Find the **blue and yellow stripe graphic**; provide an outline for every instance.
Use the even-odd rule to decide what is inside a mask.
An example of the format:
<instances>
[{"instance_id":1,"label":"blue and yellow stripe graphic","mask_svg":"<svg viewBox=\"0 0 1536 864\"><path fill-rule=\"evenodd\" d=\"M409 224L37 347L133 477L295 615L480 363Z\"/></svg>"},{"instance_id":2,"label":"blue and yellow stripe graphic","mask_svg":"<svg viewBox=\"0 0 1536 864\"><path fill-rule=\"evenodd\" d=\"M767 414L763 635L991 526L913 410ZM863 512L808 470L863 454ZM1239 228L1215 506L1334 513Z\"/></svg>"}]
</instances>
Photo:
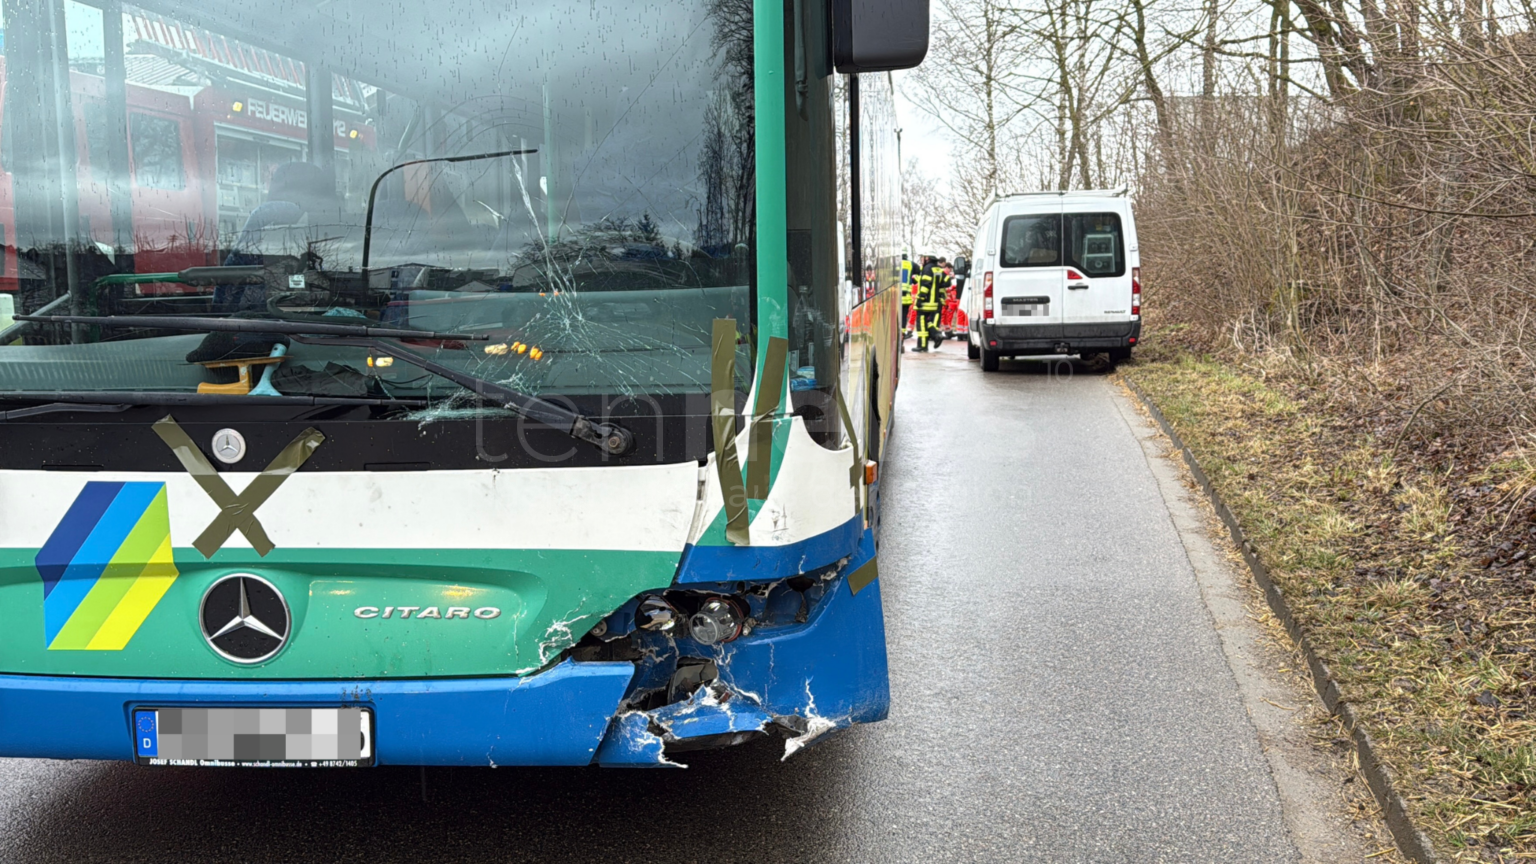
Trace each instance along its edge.
<instances>
[{"instance_id":1,"label":"blue and yellow stripe graphic","mask_svg":"<svg viewBox=\"0 0 1536 864\"><path fill-rule=\"evenodd\" d=\"M35 564L43 583L46 645L51 650L122 650L179 575L172 557L165 483L153 482L92 482L87 483L36 557Z\"/></svg>"}]
</instances>

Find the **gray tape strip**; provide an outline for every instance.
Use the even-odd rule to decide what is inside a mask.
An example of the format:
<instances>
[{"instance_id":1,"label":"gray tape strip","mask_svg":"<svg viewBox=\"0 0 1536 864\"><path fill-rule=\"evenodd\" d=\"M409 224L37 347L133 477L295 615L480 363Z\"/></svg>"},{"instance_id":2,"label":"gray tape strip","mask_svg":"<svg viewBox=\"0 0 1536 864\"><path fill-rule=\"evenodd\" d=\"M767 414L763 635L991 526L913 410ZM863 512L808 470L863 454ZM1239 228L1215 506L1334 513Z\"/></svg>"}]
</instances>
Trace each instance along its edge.
<instances>
[{"instance_id":1,"label":"gray tape strip","mask_svg":"<svg viewBox=\"0 0 1536 864\"><path fill-rule=\"evenodd\" d=\"M275 548L254 513L290 475L297 471L326 437L315 428L308 428L297 437L239 494L234 493L192 440L171 416L167 415L152 426L155 432L172 450L185 469L220 509L220 513L192 545L207 558L211 558L235 531L240 531L263 558Z\"/></svg>"},{"instance_id":2,"label":"gray tape strip","mask_svg":"<svg viewBox=\"0 0 1536 864\"><path fill-rule=\"evenodd\" d=\"M735 354L737 331L735 319L714 319L712 327L711 374L711 413L713 438L718 475L725 506L727 540L736 546L750 545L749 518L746 492L735 446L736 424L734 385Z\"/></svg>"},{"instance_id":3,"label":"gray tape strip","mask_svg":"<svg viewBox=\"0 0 1536 864\"><path fill-rule=\"evenodd\" d=\"M877 558L873 557L848 576L848 581L851 591L855 595L878 578Z\"/></svg>"},{"instance_id":4,"label":"gray tape strip","mask_svg":"<svg viewBox=\"0 0 1536 864\"><path fill-rule=\"evenodd\" d=\"M750 433L746 482L747 497L761 501L767 497L770 487L773 431L773 420L781 405L786 369L787 341L779 337L771 337L768 342L761 380L759 384Z\"/></svg>"},{"instance_id":5,"label":"gray tape strip","mask_svg":"<svg viewBox=\"0 0 1536 864\"><path fill-rule=\"evenodd\" d=\"M835 396L841 419L849 436L853 454L853 463L850 469L850 480L854 490L854 500L856 511L862 512L864 508L863 497L868 492L863 488L864 460L852 419L840 386L835 389Z\"/></svg>"}]
</instances>

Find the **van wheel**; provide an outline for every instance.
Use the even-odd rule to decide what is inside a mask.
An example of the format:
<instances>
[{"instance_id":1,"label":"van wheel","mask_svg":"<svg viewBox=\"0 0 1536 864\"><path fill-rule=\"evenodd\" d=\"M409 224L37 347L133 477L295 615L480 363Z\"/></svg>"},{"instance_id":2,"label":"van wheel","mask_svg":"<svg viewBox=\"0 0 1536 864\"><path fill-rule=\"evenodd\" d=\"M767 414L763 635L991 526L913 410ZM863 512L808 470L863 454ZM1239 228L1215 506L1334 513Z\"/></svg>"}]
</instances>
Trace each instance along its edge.
<instances>
[{"instance_id":1,"label":"van wheel","mask_svg":"<svg viewBox=\"0 0 1536 864\"><path fill-rule=\"evenodd\" d=\"M1129 346L1119 348L1110 348L1107 353L1109 361L1116 363L1126 361L1131 358L1132 350Z\"/></svg>"},{"instance_id":2,"label":"van wheel","mask_svg":"<svg viewBox=\"0 0 1536 864\"><path fill-rule=\"evenodd\" d=\"M981 368L984 372L994 372L999 370L999 366L1000 356L998 352L989 350L983 345L979 350L979 356Z\"/></svg>"},{"instance_id":3,"label":"van wheel","mask_svg":"<svg viewBox=\"0 0 1536 864\"><path fill-rule=\"evenodd\" d=\"M967 358L970 360L977 360L980 355L979 349L976 344L975 345L967 335Z\"/></svg>"}]
</instances>

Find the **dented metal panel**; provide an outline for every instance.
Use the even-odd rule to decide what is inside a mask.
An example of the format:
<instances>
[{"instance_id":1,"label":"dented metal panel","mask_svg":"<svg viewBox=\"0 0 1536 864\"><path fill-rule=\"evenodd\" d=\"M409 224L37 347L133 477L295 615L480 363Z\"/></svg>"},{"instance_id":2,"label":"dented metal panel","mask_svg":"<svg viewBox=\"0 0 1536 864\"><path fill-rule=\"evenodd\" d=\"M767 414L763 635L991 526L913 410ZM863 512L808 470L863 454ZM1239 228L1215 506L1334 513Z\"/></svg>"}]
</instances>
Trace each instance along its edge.
<instances>
[{"instance_id":1,"label":"dented metal panel","mask_svg":"<svg viewBox=\"0 0 1536 864\"><path fill-rule=\"evenodd\" d=\"M878 721L887 715L890 697L879 582L869 580L857 594L850 583L850 573L869 572L874 562L873 535L865 531L856 553L840 565L803 581L801 589L787 588L783 582L748 587L763 590L762 615L769 620L732 642L704 646L688 638L636 631L632 634L641 655L637 673L624 702L628 708L612 724L596 761L609 767L679 765L678 755L695 743L728 744L770 731L785 736L785 759L831 732L856 723ZM800 595L804 610L795 614L793 604L774 603L774 597Z\"/></svg>"}]
</instances>

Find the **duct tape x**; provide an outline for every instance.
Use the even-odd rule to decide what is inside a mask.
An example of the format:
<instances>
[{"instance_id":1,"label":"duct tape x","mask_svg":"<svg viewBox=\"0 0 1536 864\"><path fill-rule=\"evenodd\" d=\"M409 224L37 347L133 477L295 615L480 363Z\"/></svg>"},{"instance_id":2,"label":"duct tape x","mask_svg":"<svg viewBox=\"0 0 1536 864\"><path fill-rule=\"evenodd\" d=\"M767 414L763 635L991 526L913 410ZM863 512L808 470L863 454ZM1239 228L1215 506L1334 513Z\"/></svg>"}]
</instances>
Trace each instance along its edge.
<instances>
[{"instance_id":1,"label":"duct tape x","mask_svg":"<svg viewBox=\"0 0 1536 864\"><path fill-rule=\"evenodd\" d=\"M315 428L308 428L296 438L239 494L233 492L202 452L170 415L154 423L154 430L172 450L185 469L220 509L220 513L192 545L208 559L219 550L234 532L240 531L260 556L265 556L275 548L255 514L287 478L301 467L326 438Z\"/></svg>"}]
</instances>

